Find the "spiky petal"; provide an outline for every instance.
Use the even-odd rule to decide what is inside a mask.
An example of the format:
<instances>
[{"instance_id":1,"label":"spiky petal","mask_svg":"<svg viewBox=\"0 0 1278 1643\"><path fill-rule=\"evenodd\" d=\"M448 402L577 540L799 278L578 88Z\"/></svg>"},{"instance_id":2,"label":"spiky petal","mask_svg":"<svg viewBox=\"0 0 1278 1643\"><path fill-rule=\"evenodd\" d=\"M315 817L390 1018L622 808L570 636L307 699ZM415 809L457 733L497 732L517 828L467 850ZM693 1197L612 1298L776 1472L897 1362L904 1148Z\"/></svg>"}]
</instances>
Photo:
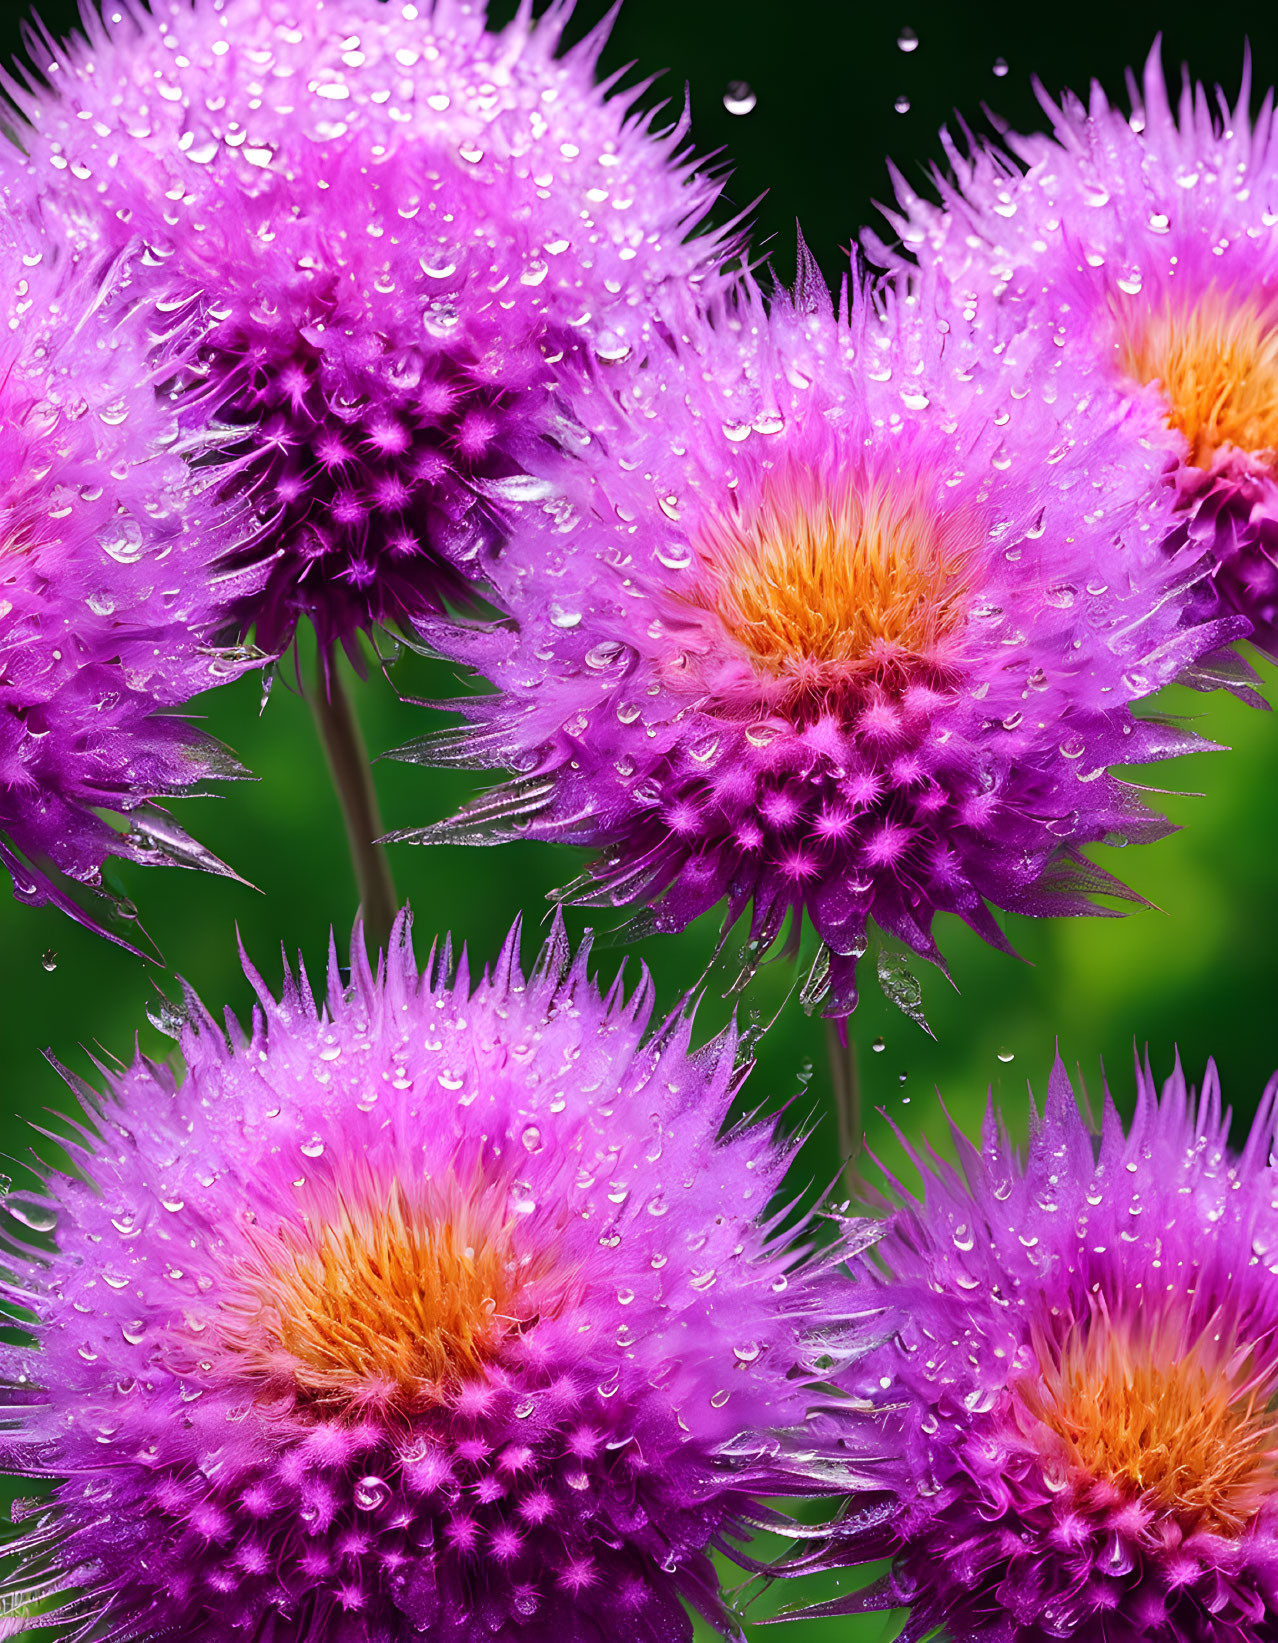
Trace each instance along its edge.
<instances>
[{"instance_id":1,"label":"spiky petal","mask_svg":"<svg viewBox=\"0 0 1278 1643\"><path fill-rule=\"evenodd\" d=\"M840 1320L843 1285L831 1268L853 1242L820 1253L783 1235L770 1204L794 1151L763 1124L719 1134L744 1073L731 1032L694 1052L686 1013L648 1030L652 985L600 994L558 929L529 978L518 971L516 931L494 970L474 986L443 957L418 973L401 922L385 971L371 975L358 936L349 986L331 958L327 1005L290 977L277 1000L250 970L261 1004L246 1035L231 1023L231 1043L193 1000L179 1039L187 1076L143 1059L116 1076L93 1121L102 1137L74 1149L84 1175L7 1201L7 1262L37 1321L38 1349L5 1348L4 1367L20 1422L6 1446L10 1466L57 1483L52 1521L30 1535L21 1578L79 1586L100 1638L272 1639L274 1643L409 1643L426 1633L466 1643L497 1637L596 1643L613 1636L664 1643L692 1637L684 1600L730 1631L707 1553L758 1513L757 1497L824 1487L819 1441L799 1429L822 1381L855 1351L860 1327ZM57 1237L48 1254L28 1229L52 1226Z\"/></svg>"},{"instance_id":2,"label":"spiky petal","mask_svg":"<svg viewBox=\"0 0 1278 1643\"><path fill-rule=\"evenodd\" d=\"M662 315L676 322L727 248L722 236L687 239L718 190L687 158L685 119L662 131L594 78L603 32L561 50L571 7L557 3L536 22L527 3L503 32L485 32L483 8L463 0L423 0L422 5L309 0L284 8L252 0L162 0L149 11L126 0L105 19L86 12L89 39L48 46L49 80L10 90L32 128L22 136L37 175L69 198L96 235L142 232L156 251L155 285L171 303L188 299L214 322L202 364L201 415L223 425L230 484L253 496L272 563L266 591L239 604L238 621L271 653L285 649L304 615L330 644L379 622L407 623L465 592L494 529L485 486L519 474L523 452L550 424L547 390L555 372L641 348Z\"/></svg>"},{"instance_id":3,"label":"spiky petal","mask_svg":"<svg viewBox=\"0 0 1278 1643\"><path fill-rule=\"evenodd\" d=\"M548 496L522 504L493 583L513 624L486 632L436 625L436 647L486 674L499 693L456 702L473 728L425 737L402 757L515 769L519 777L443 824L399 837L476 842L528 836L589 845L600 854L570 894L596 905L646 904L655 927L674 931L721 902L729 924L749 908L751 949L765 951L790 915L811 920L829 959L808 992L836 1016L850 1011L871 923L937 961L933 918L948 910L1002 946L989 905L1029 914L1079 913L1116 883L1081 857L1081 846L1105 837L1152 838L1165 827L1106 769L1182 750L1185 736L1136 717L1134 706L1243 628L1203 619L1191 608L1198 556L1161 554L1174 509L1158 479L1175 446L1032 324L1008 331L996 349L950 304L921 295L879 311L861 290L838 316L810 266L796 297L778 296L769 314L753 286L720 307L662 359L582 388L570 402L582 432L576 454L544 468Z\"/></svg>"}]
</instances>

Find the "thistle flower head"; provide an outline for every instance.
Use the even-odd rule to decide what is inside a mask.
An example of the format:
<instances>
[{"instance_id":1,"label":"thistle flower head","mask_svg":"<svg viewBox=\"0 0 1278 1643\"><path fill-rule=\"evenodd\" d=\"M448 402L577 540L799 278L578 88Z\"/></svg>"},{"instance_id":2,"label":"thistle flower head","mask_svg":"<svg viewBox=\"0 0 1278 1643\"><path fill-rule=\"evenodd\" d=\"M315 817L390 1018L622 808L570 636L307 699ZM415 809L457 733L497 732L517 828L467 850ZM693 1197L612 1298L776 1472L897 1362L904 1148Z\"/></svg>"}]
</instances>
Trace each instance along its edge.
<instances>
[{"instance_id":1,"label":"thistle flower head","mask_svg":"<svg viewBox=\"0 0 1278 1643\"><path fill-rule=\"evenodd\" d=\"M10 92L33 128L23 136L37 170L69 197L98 235L144 234L158 263L153 276L169 302L191 301L211 325L201 369L200 415L224 425L230 484L253 495L273 564L266 591L242 602L238 619L272 652L287 645L302 614L331 642L376 622L408 621L464 590L493 531L485 485L519 472L522 451L548 423L548 382L597 352L613 358L642 347L661 314L677 319L726 248L721 237L686 238L718 191L687 159L684 119L663 132L594 80L603 33L561 51L571 7L558 3L535 23L528 2L505 31L486 33L482 8L463 0L270 4L255 0L163 0L149 11L127 0L106 19L87 13L88 40L50 48L55 73Z\"/></svg>"},{"instance_id":2,"label":"thistle flower head","mask_svg":"<svg viewBox=\"0 0 1278 1643\"><path fill-rule=\"evenodd\" d=\"M489 634L432 627L435 645L486 673L500 693L457 703L474 727L426 737L402 755L424 761L506 765L521 774L450 821L407 838L558 838L602 852L572 893L595 904L647 903L657 927L675 930L722 901L730 924L749 907L753 950L767 949L790 914L811 920L827 954L808 991L838 1016L851 1009L870 922L935 960L934 915L952 911L1001 944L988 904L1027 913L1082 912L1091 890L1114 885L1078 854L1102 836L1151 837L1161 826L1105 769L1174 752L1184 741L1134 717L1132 706L1240 628L1201 621L1187 609L1194 557L1161 555L1172 504L1156 483L1172 442L1166 429L1140 438L1123 403L1030 325L990 349L953 308L899 300L880 313L860 291L838 316L808 270L800 298L778 297L770 315L749 286L660 362L583 387L572 403L583 433L575 455L545 468L543 494L522 504L493 583L514 624Z\"/></svg>"},{"instance_id":3,"label":"thistle flower head","mask_svg":"<svg viewBox=\"0 0 1278 1643\"><path fill-rule=\"evenodd\" d=\"M0 336L0 860L24 902L52 902L96 929L74 891L100 889L102 864L111 856L229 871L151 803L239 769L212 741L167 711L244 668L250 657L212 648L229 587L218 562L243 540L242 522L191 476L183 459L175 414L158 396L152 354L163 338L166 320L138 291L138 255L125 252L107 261L71 252L60 224L46 218L33 194L18 177L0 191L0 280L8 322ZM102 812L132 819L125 832L109 824Z\"/></svg>"},{"instance_id":4,"label":"thistle flower head","mask_svg":"<svg viewBox=\"0 0 1278 1643\"><path fill-rule=\"evenodd\" d=\"M1106 1638L1118 1643L1270 1643L1278 1634L1278 1285L1278 1173L1272 1155L1278 1082L1269 1087L1242 1156L1232 1156L1214 1068L1197 1098L1178 1067L1158 1098L1150 1071L1138 1069L1138 1103L1127 1133L1108 1099L1100 1137L1087 1131L1060 1063L1022 1159L990 1114L979 1151L956 1133L960 1169L910 1155L923 1176L924 1196L903 1206L878 1247L881 1265L863 1275L867 1292L896 1315L897 1332L858 1364L848 1383L878 1409L876 1437L897 1462L883 1469L874 1512L808 1563L894 1556L890 1574L874 1588L828 1606L827 1613L909 1604L908 1643L936 1634L984 1643Z\"/></svg>"},{"instance_id":5,"label":"thistle flower head","mask_svg":"<svg viewBox=\"0 0 1278 1643\"><path fill-rule=\"evenodd\" d=\"M5 1369L23 1413L7 1452L18 1470L56 1480L52 1518L27 1539L23 1575L31 1590L77 1584L102 1637L272 1638L278 1643L405 1643L427 1632L451 1638L690 1639L685 1599L727 1630L708 1553L760 1512L756 1497L823 1487L816 1439L795 1435L821 1382L857 1346L828 1253L793 1247L769 1206L793 1153L762 1125L719 1134L742 1078L731 1034L693 1052L689 1017L677 1014L649 1033L651 985L600 995L558 931L527 980L517 970L515 936L475 988L443 958L418 974L401 927L385 972L370 975L358 939L349 987L331 959L327 1007L291 978L277 1001L250 972L262 1003L249 1031L226 1038L193 1000L180 1039L186 1079L143 1059L115 1077L77 1159L86 1177L8 1199L7 1261L37 1323L39 1350L6 1348ZM28 1228L54 1226L54 1243L35 1249Z\"/></svg>"},{"instance_id":6,"label":"thistle flower head","mask_svg":"<svg viewBox=\"0 0 1278 1643\"><path fill-rule=\"evenodd\" d=\"M1103 364L1117 389L1180 435L1180 461L1171 479L1180 502L1172 546L1189 538L1214 554L1214 589L1226 608L1246 616L1261 649L1278 654L1278 313L1278 138L1270 96L1253 121L1249 64L1235 107L1185 80L1176 110L1170 105L1156 42L1139 89L1129 77L1131 114L1115 109L1096 85L1086 103L1068 94L1058 104L1039 91L1053 134L1008 137L1011 154L991 145L966 152L945 138L955 177L938 179L940 207L900 183L900 208L887 214L900 239L900 249L872 241L875 254L899 266L907 256L952 283L966 301L981 312L1030 303L1050 309L1064 346L1087 350Z\"/></svg>"}]
</instances>

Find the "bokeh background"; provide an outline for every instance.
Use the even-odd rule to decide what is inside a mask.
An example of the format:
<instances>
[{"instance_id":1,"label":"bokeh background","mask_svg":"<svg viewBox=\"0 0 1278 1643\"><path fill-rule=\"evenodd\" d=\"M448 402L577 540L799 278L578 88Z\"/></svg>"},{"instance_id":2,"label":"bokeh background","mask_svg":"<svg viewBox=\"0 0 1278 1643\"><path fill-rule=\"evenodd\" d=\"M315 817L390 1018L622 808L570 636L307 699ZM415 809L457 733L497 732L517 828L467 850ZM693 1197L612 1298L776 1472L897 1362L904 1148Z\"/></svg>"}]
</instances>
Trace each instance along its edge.
<instances>
[{"instance_id":1,"label":"bokeh background","mask_svg":"<svg viewBox=\"0 0 1278 1643\"><path fill-rule=\"evenodd\" d=\"M1026 1081L1041 1093L1055 1051L1098 1093L1104 1068L1120 1108L1132 1101L1134 1047L1166 1073L1178 1051L1195 1079L1214 1055L1241 1132L1278 1060L1275 941L1278 924L1278 721L1226 697L1173 692L1156 702L1224 747L1151 770L1150 785L1179 790L1155 800L1183 830L1157 845L1095 854L1152 904L1121 918L1005 923L1025 963L991 952L952 920L941 933L953 980L921 967L931 1037L882 999L867 963L865 999L852 1020L871 1149L910 1178L888 1121L945 1149L948 1112L974 1127L990 1090L1017 1134L1027 1126ZM1036 73L1053 93L1097 77L1116 95L1161 28L1165 63L1236 92L1248 32L1258 87L1278 79L1278 11L1222 11L1205 28L1202 9L1076 0L1069 7L967 7L925 0L873 7L847 0L626 0L604 63L666 73L648 100L691 98L696 144L731 165L728 204L754 208L754 249L784 279L793 274L796 219L832 282L846 268L846 250L887 192L887 154L917 183L939 157L938 126L960 117L982 130L984 104L1020 128L1043 124L1030 81ZM273 983L279 979L281 944L320 973L331 926L345 945L356 906L341 824L307 708L282 671L264 713L251 676L194 704L209 729L233 747L258 778L181 807L182 820L258 889L172 870L116 869L114 884L134 901L164 964L145 963L88 935L52 910L32 911L0 895L0 1144L15 1175L29 1147L27 1121L70 1100L43 1051L92 1076L91 1055L167 1054L172 1046L146 1019L181 974L213 1005L248 1010L236 936ZM530 842L493 850L393 847L393 872L416 914L419 951L450 929L487 961L521 909L530 955L554 887L579 871L577 853ZM782 962L764 970L742 1000L724 1000L729 974L711 973L700 1021L708 1034L736 1009L749 1025L779 1017L760 1043L749 1096L779 1105L801 1090L790 1121L817 1114L803 1169L818 1186L835 1178L840 1164L823 1025L788 998L795 971ZM371 750L382 753L441 720L405 698L447 696L469 687L449 669L410 654L352 686ZM381 761L376 776L388 828L442 817L475 791L475 777ZM642 945L666 1006L701 979L717 930L706 920L687 934ZM894 1621L795 1622L781 1637L803 1643L828 1635L859 1643L892 1637ZM762 1592L749 1613L761 1619L789 1600L830 1595L830 1582ZM7 0L0 47L17 51L23 9ZM74 22L72 0L48 0L41 13L58 33ZM609 973L624 955L600 930L599 966ZM575 31L602 15L602 0L579 0ZM494 0L494 20L505 21L514 0Z\"/></svg>"}]
</instances>

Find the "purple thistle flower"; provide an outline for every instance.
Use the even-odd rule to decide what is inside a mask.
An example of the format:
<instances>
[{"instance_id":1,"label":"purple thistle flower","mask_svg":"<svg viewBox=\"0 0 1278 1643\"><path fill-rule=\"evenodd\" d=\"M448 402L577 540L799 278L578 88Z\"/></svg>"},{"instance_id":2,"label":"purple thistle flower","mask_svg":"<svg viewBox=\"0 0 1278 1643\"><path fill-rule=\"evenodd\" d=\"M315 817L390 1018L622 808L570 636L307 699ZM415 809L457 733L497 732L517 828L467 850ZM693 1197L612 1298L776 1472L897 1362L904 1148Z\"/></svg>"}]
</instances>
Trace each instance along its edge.
<instances>
[{"instance_id":1,"label":"purple thistle flower","mask_svg":"<svg viewBox=\"0 0 1278 1643\"><path fill-rule=\"evenodd\" d=\"M980 1151L954 1131L960 1168L911 1152L924 1192L896 1213L863 1276L863 1298L895 1313L896 1328L843 1382L880 1411L853 1440L896 1456L879 1469L879 1489L851 1502L842 1537L783 1571L892 1556L888 1577L817 1612L846 1613L909 1604L902 1643L937 1635L973 1643L1095 1643L1272 1643L1278 1636L1278 1173L1273 1151L1278 1079L1269 1085L1242 1156L1232 1156L1214 1066L1196 1099L1178 1065L1159 1102L1151 1072L1139 1069L1136 1111L1127 1133L1108 1098L1099 1138L1085 1126L1059 1061L1022 1160L990 1110Z\"/></svg>"},{"instance_id":2,"label":"purple thistle flower","mask_svg":"<svg viewBox=\"0 0 1278 1643\"><path fill-rule=\"evenodd\" d=\"M1270 93L1253 123L1249 63L1235 108L1185 79L1177 111L1170 107L1156 44L1145 66L1143 96L1129 75L1130 116L1113 107L1095 84L1087 104L1068 94L1057 104L1038 88L1053 135L1008 136L1009 150L974 143L969 152L943 137L956 180L937 176L941 207L920 198L898 175L900 209L887 214L909 256L948 279L978 312L1031 302L1048 307L1066 347L1091 351L1131 402L1177 431L1180 460L1168 477L1179 503L1170 547L1189 541L1214 555L1213 586L1223 606L1248 618L1258 647L1278 657L1278 190L1278 136ZM900 264L901 252L871 239L872 254Z\"/></svg>"},{"instance_id":3,"label":"purple thistle flower","mask_svg":"<svg viewBox=\"0 0 1278 1643\"><path fill-rule=\"evenodd\" d=\"M413 1638L679 1641L693 1635L683 1600L730 1632L707 1551L769 1515L755 1498L829 1487L815 1436L798 1433L822 1381L858 1348L858 1327L839 1316L847 1285L831 1270L857 1237L822 1252L794 1244L773 1201L795 1149L764 1124L720 1132L744 1076L731 1030L695 1052L687 1012L646 1031L654 995L647 974L628 1000L619 979L602 997L558 928L527 981L518 971L516 928L494 969L471 990L465 960L450 980L448 953L418 974L401 920L386 971L373 978L357 938L349 988L331 956L327 1008L289 976L278 1002L250 969L261 1004L247 1036L229 1018L230 1044L194 999L179 1038L187 1076L143 1059L110 1078L106 1102L81 1089L98 1133L71 1147L83 1175L7 1201L10 1294L35 1315L40 1348L5 1348L3 1366L21 1414L7 1462L21 1473L56 1480L53 1515L20 1545L29 1588L83 1587L73 1610L99 1638L270 1639L272 1643L406 1643ZM23 1227L53 1228L57 1246L36 1248Z\"/></svg>"},{"instance_id":4,"label":"purple thistle flower","mask_svg":"<svg viewBox=\"0 0 1278 1643\"><path fill-rule=\"evenodd\" d=\"M55 904L91 929L99 926L73 892L98 890L108 856L229 871L151 802L190 790L209 778L244 774L222 748L169 710L250 664L251 656L213 649L211 633L225 621L221 600L233 585L217 564L243 540L242 522L187 470L173 407L157 397L157 378L173 367L152 364L167 322L139 292L137 256L107 260L71 254L59 224L47 220L24 178L10 178L0 191L0 274L9 322L0 341L0 859L21 901ZM103 811L131 819L126 832L109 825ZM161 351L180 359L180 342L171 338Z\"/></svg>"},{"instance_id":5,"label":"purple thistle flower","mask_svg":"<svg viewBox=\"0 0 1278 1643\"><path fill-rule=\"evenodd\" d=\"M688 158L686 115L664 132L594 78L605 29L560 54L571 5L557 3L536 23L528 0L504 32L486 33L482 8L461 0L386 5L379 0L302 1L284 8L253 0L160 0L151 13L128 0L109 23L86 10L90 40L46 45L56 73L10 92L33 129L22 138L40 175L69 193L98 234L141 233L152 247L167 300L196 302L213 325L202 363L202 414L223 426L233 485L252 494L273 563L265 591L239 603L238 622L272 653L287 647L302 616L313 619L326 646L375 623L408 623L464 594L495 534L487 487L519 475L525 450L550 426L549 381L596 354L613 359L644 345L661 312L677 320L729 247L722 234L687 239L719 190Z\"/></svg>"},{"instance_id":6,"label":"purple thistle flower","mask_svg":"<svg viewBox=\"0 0 1278 1643\"><path fill-rule=\"evenodd\" d=\"M427 842L544 838L592 846L602 853L568 894L592 905L648 904L654 926L673 931L725 900L727 926L749 908L751 947L765 951L790 915L809 918L826 950L807 988L836 1017L851 1011L869 922L940 964L932 927L937 912L955 912L990 942L1007 946L988 904L1030 915L1091 911L1091 892L1120 889L1079 847L1107 836L1154 838L1166 828L1107 767L1159 758L1191 745L1183 733L1135 717L1131 708L1243 627L1198 619L1188 609L1195 555L1162 556L1173 503L1156 485L1171 443L1029 324L992 347L952 309L898 296L881 315L861 291L839 316L809 267L797 298L778 297L769 316L753 286L715 312L666 362L578 390L571 407L583 429L578 457L545 469L547 497L524 505L493 580L510 628L429 627L436 648L486 673L499 694L452 703L473 725L424 737L399 755L424 762L507 766L520 774L446 823L395 836Z\"/></svg>"}]
</instances>

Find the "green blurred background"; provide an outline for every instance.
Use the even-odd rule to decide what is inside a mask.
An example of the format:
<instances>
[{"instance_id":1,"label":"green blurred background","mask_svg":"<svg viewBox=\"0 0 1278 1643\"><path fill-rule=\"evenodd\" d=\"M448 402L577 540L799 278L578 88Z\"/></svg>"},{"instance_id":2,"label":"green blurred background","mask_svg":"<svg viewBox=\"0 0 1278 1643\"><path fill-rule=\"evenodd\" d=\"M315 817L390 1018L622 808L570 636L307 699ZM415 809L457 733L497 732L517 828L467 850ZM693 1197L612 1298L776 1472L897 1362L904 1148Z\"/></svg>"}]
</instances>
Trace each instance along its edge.
<instances>
[{"instance_id":1,"label":"green blurred background","mask_svg":"<svg viewBox=\"0 0 1278 1643\"><path fill-rule=\"evenodd\" d=\"M1194 1078L1214 1054L1242 1128L1278 1058L1273 1002L1278 858L1271 807L1278 778L1278 722L1227 697L1176 692L1158 702L1233 751L1199 755L1150 772L1151 783L1183 790L1157 801L1184 830L1153 847L1094 853L1155 906L1117 919L1006 923L1025 964L991 952L951 920L940 932L955 984L922 966L932 1039L883 1000L867 964L865 1000L853 1019L871 1146L895 1164L901 1156L877 1110L945 1147L940 1097L965 1126L975 1125L990 1087L1023 1133L1026 1079L1041 1093L1055 1048L1098 1090L1103 1060L1120 1107L1131 1103L1133 1046L1148 1047L1156 1072L1168 1070L1177 1048ZM626 0L605 63L668 71L651 97L691 95L697 144L731 161L730 201L741 208L760 196L755 243L784 278L793 271L795 218L831 279L840 277L847 247L887 190L886 153L916 182L939 153L936 129L956 111L975 124L985 103L1021 127L1041 123L1030 82L1036 72L1053 92L1098 76L1114 94L1162 28L1166 63L1236 89L1247 31L1261 87L1278 78L1278 12L1218 13L1206 29L1201 8L1084 4L982 10L911 0L897 8L768 0ZM264 715L252 676L195 704L210 729L234 748L259 779L178 807L181 820L260 890L182 872L117 868L112 878L133 900L171 970L144 963L88 935L52 910L31 911L0 895L3 1148L21 1157L28 1145L23 1121L69 1099L41 1052L47 1047L81 1073L91 1052L130 1056L136 1031L144 1050L165 1055L171 1046L145 1018L180 973L213 1005L247 1010L249 994L236 957L236 929L271 982L278 980L280 943L321 971L330 925L344 943L356 906L340 819L305 704L280 677ZM577 853L532 843L492 850L393 848L393 871L416 912L419 952L438 931L453 930L485 961L523 908L530 954L550 888L577 873ZM762 972L738 1007L749 1018L781 1017L762 1043L750 1095L779 1103L808 1083L798 1110L821 1112L803 1167L815 1181L833 1179L839 1164L822 1025L785 1000L794 972L780 963ZM452 671L409 654L354 689L370 748L385 751L428 728L432 716L396 696L455 694ZM444 815L476 790L473 777L381 762L376 775L387 827L409 826ZM700 977L716 932L705 926L642 946L667 1006ZM783 1635L800 1643L829 1633L859 1643L891 1636L891 1621L799 1622ZM729 114L723 100L730 82L747 81L758 102L748 115ZM718 975L700 1019L707 1033L731 1013ZM42 14L59 31L73 20L70 0L50 0ZM766 1592L750 1612L761 1617L796 1593ZM580 0L576 29L602 14L601 0ZM21 9L5 13L6 46L16 50ZM599 964L608 972L622 956L604 945ZM914 51L897 45L907 27L919 37Z\"/></svg>"}]
</instances>

